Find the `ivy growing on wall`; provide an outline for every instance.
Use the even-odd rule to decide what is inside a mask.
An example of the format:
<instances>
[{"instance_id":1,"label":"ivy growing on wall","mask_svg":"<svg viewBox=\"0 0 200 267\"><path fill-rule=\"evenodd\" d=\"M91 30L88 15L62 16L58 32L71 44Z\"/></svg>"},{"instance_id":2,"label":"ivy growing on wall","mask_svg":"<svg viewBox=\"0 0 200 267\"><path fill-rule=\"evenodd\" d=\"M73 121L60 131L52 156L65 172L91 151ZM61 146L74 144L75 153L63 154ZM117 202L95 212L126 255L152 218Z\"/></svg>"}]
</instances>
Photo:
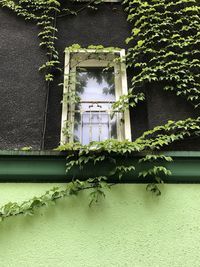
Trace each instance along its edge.
<instances>
[{"instance_id":1,"label":"ivy growing on wall","mask_svg":"<svg viewBox=\"0 0 200 267\"><path fill-rule=\"evenodd\" d=\"M74 10L67 8L65 8L61 1L53 0L0 0L0 6L5 7L15 12L19 16L23 17L27 21L34 21L40 29L38 36L41 40L39 45L45 52L47 60L43 65L39 67L39 70L44 72L46 82L53 81L54 77L54 73L57 71L61 71L59 57L58 52L55 45L55 41L58 39L56 35L58 31L56 22L58 17L63 17L71 15L77 15L81 11L86 8L90 8L94 9L97 4L102 1L91 1L85 4L79 9Z\"/></svg>"},{"instance_id":2,"label":"ivy growing on wall","mask_svg":"<svg viewBox=\"0 0 200 267\"><path fill-rule=\"evenodd\" d=\"M131 86L127 95L122 96L112 107L123 111L131 106L135 107L139 101L145 101L145 91L157 83L161 90L172 91L178 96L183 97L197 109L200 105L199 97L200 91L200 35L199 31L200 25L200 7L197 0L150 0L146 1L140 0L124 0L123 5L127 15L127 20L132 26L131 36L125 40L130 46L127 55L127 66L133 69ZM109 178L115 176L120 181L127 172L132 172L136 169L131 162L126 160L132 153L145 152L145 156L137 163L149 162L149 169L141 171L139 177L154 177L155 182L146 186L148 190L160 196L160 191L157 184L162 182L164 176L171 173L162 165L158 165L158 160L171 161L173 159L158 152L175 141L200 135L200 117L177 121L170 121L164 125L158 126L144 134L133 142L127 141L108 140L101 142L93 142L87 146L77 143L61 145L57 150L68 151L66 170L68 171L76 166L80 168L89 163L95 164L99 162L111 161L113 168L106 176L92 177L86 181L81 182L77 180L70 182L65 189L53 189L40 197L29 200L21 204L9 203L2 207L0 214L1 219L15 215L33 213L35 209L59 198L78 193L82 190L92 188L91 197L91 203L97 201L100 196L104 196L104 188L108 186ZM39 36L41 40L40 46L44 48L48 60L40 68L45 74L45 78L48 83L53 80L55 71L60 69L59 56L55 46L56 35L57 31L56 22L57 17L64 17L70 15L76 15L85 8L95 8L102 1L91 1L86 3L78 10L72 10L64 7L61 1L51 0L0 0L0 6L9 8L27 20L34 20L41 29ZM117 155L124 157L123 161L116 161Z\"/></svg>"},{"instance_id":3,"label":"ivy growing on wall","mask_svg":"<svg viewBox=\"0 0 200 267\"><path fill-rule=\"evenodd\" d=\"M0 3L1 7L6 7L10 9L15 12L18 16L22 16L26 20L32 20L36 22L36 24L42 29L38 35L41 40L39 46L44 49L47 57L47 61L39 69L45 73L45 81L52 81L53 79L52 69L59 69L59 60L58 53L55 47L55 40L57 39L56 34L57 31L56 26L56 14L60 12L60 3L55 0L43 1L39 0L33 1L20 0L18 1L2 0Z\"/></svg>"},{"instance_id":4,"label":"ivy growing on wall","mask_svg":"<svg viewBox=\"0 0 200 267\"><path fill-rule=\"evenodd\" d=\"M130 43L131 47L128 52L127 59L129 67L134 67L134 74L132 78L132 85L131 92L137 88L143 90L145 86L151 85L154 82L159 82L161 89L173 91L178 96L183 96L197 108L200 104L199 100L200 90L200 34L199 30L200 24L200 7L198 1L194 0L169 1L165 0L143 1L132 1L124 0L125 9L128 13L128 20L133 26L131 36L126 39L126 43Z\"/></svg>"}]
</instances>

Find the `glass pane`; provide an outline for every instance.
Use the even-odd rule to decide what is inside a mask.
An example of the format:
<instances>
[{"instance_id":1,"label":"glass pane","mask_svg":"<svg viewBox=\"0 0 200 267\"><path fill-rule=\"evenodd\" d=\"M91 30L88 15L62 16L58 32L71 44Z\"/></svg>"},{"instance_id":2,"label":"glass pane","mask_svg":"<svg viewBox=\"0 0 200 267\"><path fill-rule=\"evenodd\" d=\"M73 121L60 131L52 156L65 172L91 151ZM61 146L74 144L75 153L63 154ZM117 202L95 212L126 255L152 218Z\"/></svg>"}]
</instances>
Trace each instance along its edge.
<instances>
[{"instance_id":1,"label":"glass pane","mask_svg":"<svg viewBox=\"0 0 200 267\"><path fill-rule=\"evenodd\" d=\"M99 68L78 68L76 77L77 83L76 89L78 94L80 98L80 103L77 104L75 108L74 140L74 141L78 141L83 144L87 144L92 141L102 141L106 139L113 138L117 138L116 113L111 119L111 110L112 102L115 101L115 92L114 73L114 69L105 70L101 67Z\"/></svg>"},{"instance_id":2,"label":"glass pane","mask_svg":"<svg viewBox=\"0 0 200 267\"><path fill-rule=\"evenodd\" d=\"M76 90L82 101L90 101L94 100L98 101L102 100L103 101L115 101L115 95L114 74L114 70L113 68L106 70L102 67L94 67L92 68L77 68L77 74L76 79L77 83Z\"/></svg>"},{"instance_id":3,"label":"glass pane","mask_svg":"<svg viewBox=\"0 0 200 267\"><path fill-rule=\"evenodd\" d=\"M92 141L101 141L112 138L117 138L117 136L116 123L118 114L116 113L112 117L111 119L111 114L103 111L96 112L92 111L76 111L75 114L74 140L76 142L80 142L85 145Z\"/></svg>"}]
</instances>

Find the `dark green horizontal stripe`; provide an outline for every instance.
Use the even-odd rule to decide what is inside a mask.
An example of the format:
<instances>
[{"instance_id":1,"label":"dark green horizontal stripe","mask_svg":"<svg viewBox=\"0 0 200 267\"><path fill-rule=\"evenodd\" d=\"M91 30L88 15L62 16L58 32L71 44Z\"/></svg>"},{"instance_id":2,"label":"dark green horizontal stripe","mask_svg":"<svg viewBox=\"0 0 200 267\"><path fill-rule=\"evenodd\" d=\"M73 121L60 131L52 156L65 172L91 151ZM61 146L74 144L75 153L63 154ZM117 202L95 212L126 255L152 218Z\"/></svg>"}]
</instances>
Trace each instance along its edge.
<instances>
[{"instance_id":1,"label":"dark green horizontal stripe","mask_svg":"<svg viewBox=\"0 0 200 267\"><path fill-rule=\"evenodd\" d=\"M67 175L65 171L66 159L65 153L54 151L0 151L0 182L67 182L72 180L70 179L78 179L83 180L91 177L108 174L111 171L113 163L108 161L99 163L94 166L93 164L88 164L81 170L77 167L72 170ZM163 180L167 183L200 183L200 152L192 151L173 151L171 152L165 152L165 155L173 157L174 162L158 162L157 165L161 164L171 171L172 175L167 177L163 177ZM142 156L140 153L136 155L132 155L127 158L118 157L117 160L125 161L135 166L136 170L133 172L127 173L121 180L122 183L142 183L151 182L151 179L143 179L138 177L138 173L143 170L148 169L150 165L148 163L144 164L138 164L138 158ZM117 177L112 177L111 182L118 182Z\"/></svg>"}]
</instances>

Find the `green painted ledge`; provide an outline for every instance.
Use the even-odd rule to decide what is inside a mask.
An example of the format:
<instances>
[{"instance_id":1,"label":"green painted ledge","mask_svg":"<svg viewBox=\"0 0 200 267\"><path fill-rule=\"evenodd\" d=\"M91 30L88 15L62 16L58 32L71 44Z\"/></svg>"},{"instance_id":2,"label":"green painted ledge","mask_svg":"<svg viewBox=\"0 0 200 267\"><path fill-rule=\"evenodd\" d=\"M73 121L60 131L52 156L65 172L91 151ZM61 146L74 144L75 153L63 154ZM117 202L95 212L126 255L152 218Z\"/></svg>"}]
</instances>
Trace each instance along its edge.
<instances>
[{"instance_id":1,"label":"green painted ledge","mask_svg":"<svg viewBox=\"0 0 200 267\"><path fill-rule=\"evenodd\" d=\"M84 180L95 175L106 175L112 167L112 163L106 162L99 163L94 166L91 164L86 165L83 169L75 168L67 174L65 173L66 157L66 153L54 151L0 151L0 182L68 182L74 179ZM173 162L161 163L172 172L172 175L168 177L163 177L165 183L200 183L200 152L194 151L174 151L170 152L164 152L164 154L173 157ZM148 179L137 178L140 171L148 168L150 164L137 164L138 159L143 155L141 154L136 155L132 155L126 158L118 158L118 160L131 162L136 168L136 170L127 174L122 178L121 183L141 183L152 182ZM115 178L114 176L110 182L116 182Z\"/></svg>"}]
</instances>

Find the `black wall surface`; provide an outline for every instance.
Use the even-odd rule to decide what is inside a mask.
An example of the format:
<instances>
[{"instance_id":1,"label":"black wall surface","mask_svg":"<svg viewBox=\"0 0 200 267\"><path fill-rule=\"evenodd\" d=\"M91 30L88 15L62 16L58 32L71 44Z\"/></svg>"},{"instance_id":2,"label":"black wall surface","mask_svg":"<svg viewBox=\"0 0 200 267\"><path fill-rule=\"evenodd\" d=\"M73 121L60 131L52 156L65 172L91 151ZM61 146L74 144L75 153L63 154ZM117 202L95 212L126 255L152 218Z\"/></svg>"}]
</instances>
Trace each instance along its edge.
<instances>
[{"instance_id":1,"label":"black wall surface","mask_svg":"<svg viewBox=\"0 0 200 267\"><path fill-rule=\"evenodd\" d=\"M9 149L20 148L26 146L31 146L35 149L41 149L44 121L45 104L47 88L44 81L42 74L38 72L38 67L45 62L45 57L43 51L38 47L39 41L37 38L38 30L36 26L29 22L24 22L23 18L16 17L15 13L0 9L0 149ZM124 40L129 36L131 28L126 21L126 16L120 4L106 3L96 11L92 10L85 10L79 13L78 16L69 16L57 19L58 35L58 40L56 44L58 49L63 67L64 67L64 49L72 44L77 43L84 47L92 44L125 48ZM148 88L146 102L139 104L136 109L131 110L132 138L134 139L141 135L144 131L153 127L167 122L167 120L177 120L198 115L188 103L184 100L175 96L171 93L162 92L157 84L154 88ZM61 113L62 88L57 85L63 81L63 75L58 73L55 80L50 86L48 106L47 121L45 129L45 148L50 149L59 146ZM169 149L190 150L195 150L200 149L200 143L195 139L189 142L179 143L174 145ZM131 77L131 72L129 72L129 80Z\"/></svg>"},{"instance_id":2,"label":"black wall surface","mask_svg":"<svg viewBox=\"0 0 200 267\"><path fill-rule=\"evenodd\" d=\"M37 37L38 31L34 24L26 22L11 12L0 9L0 149L9 149L20 148L26 146L31 146L36 149L40 147L43 118L45 93L45 85L44 80L38 71L38 67L45 60L42 52L38 47L38 42Z\"/></svg>"}]
</instances>

